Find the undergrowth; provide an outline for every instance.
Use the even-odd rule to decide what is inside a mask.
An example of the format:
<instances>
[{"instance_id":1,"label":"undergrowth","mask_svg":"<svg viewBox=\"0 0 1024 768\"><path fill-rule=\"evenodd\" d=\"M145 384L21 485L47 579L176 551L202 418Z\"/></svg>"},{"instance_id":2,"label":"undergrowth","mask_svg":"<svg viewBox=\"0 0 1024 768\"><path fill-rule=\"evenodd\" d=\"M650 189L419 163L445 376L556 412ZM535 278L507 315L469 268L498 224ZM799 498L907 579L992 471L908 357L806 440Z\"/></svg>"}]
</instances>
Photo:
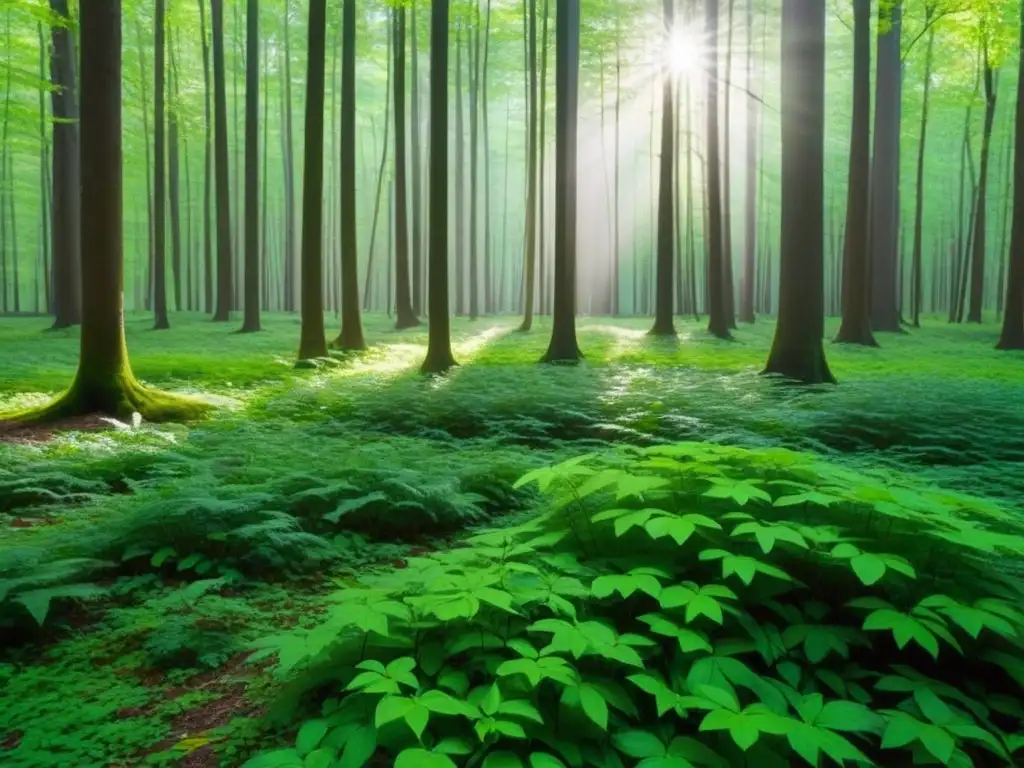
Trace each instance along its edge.
<instances>
[{"instance_id":1,"label":"undergrowth","mask_svg":"<svg viewBox=\"0 0 1024 768\"><path fill-rule=\"evenodd\" d=\"M807 455L776 449L753 451L691 443L584 456L527 475L522 482L537 482L551 497L551 511L515 529L483 532L458 549L409 560L407 569L361 579L361 587L341 591L319 627L262 639L257 656L277 655L280 676L302 670L298 685L320 694L319 714L303 721L294 746L257 756L246 766L393 764L397 766L789 766L803 763L876 764L1008 765L1024 743L1018 734L1024 717L1024 621L1017 582L1000 576L1000 560L1019 556L1024 543L1018 518L983 499L926 489L890 474L863 475Z\"/></svg>"}]
</instances>

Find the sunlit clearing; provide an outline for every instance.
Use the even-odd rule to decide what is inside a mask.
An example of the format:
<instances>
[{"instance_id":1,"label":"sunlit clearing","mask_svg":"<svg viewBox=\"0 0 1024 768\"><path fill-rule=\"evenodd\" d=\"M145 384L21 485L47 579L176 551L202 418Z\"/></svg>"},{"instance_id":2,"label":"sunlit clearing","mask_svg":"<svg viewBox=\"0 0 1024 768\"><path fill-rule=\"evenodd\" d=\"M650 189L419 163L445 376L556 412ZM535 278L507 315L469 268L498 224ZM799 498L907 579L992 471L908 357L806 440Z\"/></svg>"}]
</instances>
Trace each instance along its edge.
<instances>
[{"instance_id":1,"label":"sunlit clearing","mask_svg":"<svg viewBox=\"0 0 1024 768\"><path fill-rule=\"evenodd\" d=\"M670 68L676 74L690 79L695 78L703 73L705 65L705 54L704 45L699 34L692 28L677 28L671 38L667 55Z\"/></svg>"},{"instance_id":2,"label":"sunlit clearing","mask_svg":"<svg viewBox=\"0 0 1024 768\"><path fill-rule=\"evenodd\" d=\"M647 336L646 331L607 324L600 325L586 325L581 327L579 331L597 332L611 335L615 340L613 345L608 354L608 359L614 359L628 352L639 348Z\"/></svg>"},{"instance_id":3,"label":"sunlit clearing","mask_svg":"<svg viewBox=\"0 0 1024 768\"><path fill-rule=\"evenodd\" d=\"M511 332L514 326L508 324L492 326L466 339L452 343L453 353L456 360L463 366L470 361L489 344L496 339ZM435 377L432 383L432 388L441 389L448 385L460 369L455 367L447 376Z\"/></svg>"}]
</instances>

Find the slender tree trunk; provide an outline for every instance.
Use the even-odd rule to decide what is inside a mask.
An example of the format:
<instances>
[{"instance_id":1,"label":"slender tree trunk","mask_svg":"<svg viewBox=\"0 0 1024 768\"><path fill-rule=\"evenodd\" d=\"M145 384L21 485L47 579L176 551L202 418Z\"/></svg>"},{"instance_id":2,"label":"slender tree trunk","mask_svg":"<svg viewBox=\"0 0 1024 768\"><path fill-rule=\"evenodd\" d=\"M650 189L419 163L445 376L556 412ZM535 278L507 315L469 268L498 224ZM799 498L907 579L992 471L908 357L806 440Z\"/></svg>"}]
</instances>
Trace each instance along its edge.
<instances>
[{"instance_id":1,"label":"slender tree trunk","mask_svg":"<svg viewBox=\"0 0 1024 768\"><path fill-rule=\"evenodd\" d=\"M359 303L356 216L356 53L356 0L343 0L342 33L343 37L342 56L341 129L341 177L340 181L342 292L341 332L333 344L343 350L363 350L366 346L362 332ZM435 8L445 5L445 18L447 22L447 2L435 4Z\"/></svg>"},{"instance_id":2,"label":"slender tree trunk","mask_svg":"<svg viewBox=\"0 0 1024 768\"><path fill-rule=\"evenodd\" d=\"M923 220L924 202L924 167L928 117L935 30L933 25L929 32L926 55L922 102L921 128L916 171L916 194L913 249L911 271L911 320L913 327L920 327L920 317L922 301L922 281ZM926 23L930 22L935 7L929 4L926 8Z\"/></svg>"},{"instance_id":3,"label":"slender tree trunk","mask_svg":"<svg viewBox=\"0 0 1024 768\"><path fill-rule=\"evenodd\" d=\"M78 63L67 0L50 0L51 11L59 18L67 20L67 24L56 24L51 27L51 57L50 68L52 85L53 133L53 195L52 216L54 324L53 330L67 328L81 323L80 208L79 192L81 175L80 170L76 67Z\"/></svg>"},{"instance_id":4,"label":"slender tree trunk","mask_svg":"<svg viewBox=\"0 0 1024 768\"><path fill-rule=\"evenodd\" d=\"M168 51L169 71L169 88L164 89L170 94L167 109L168 188L170 205L171 246L171 259L174 301L175 310L180 312L182 308L182 237L180 175L180 138L178 116L179 91L177 66L173 42L173 38L169 39L165 35L165 45Z\"/></svg>"},{"instance_id":5,"label":"slender tree trunk","mask_svg":"<svg viewBox=\"0 0 1024 768\"><path fill-rule=\"evenodd\" d=\"M410 250L412 273L412 314L417 317L422 315L423 277L422 220L422 165L420 103L420 86L418 62L418 44L416 0L410 6L411 36L411 171L412 239Z\"/></svg>"},{"instance_id":6,"label":"slender tree trunk","mask_svg":"<svg viewBox=\"0 0 1024 768\"><path fill-rule=\"evenodd\" d=\"M532 327L534 308L534 296L537 261L537 224L538 146L537 23L537 0L524 0L524 4L529 6L529 16L527 30L528 49L527 54L528 96L527 102L528 128L527 153L527 187L525 224L524 303L524 318L519 330L527 333Z\"/></svg>"},{"instance_id":7,"label":"slender tree trunk","mask_svg":"<svg viewBox=\"0 0 1024 768\"><path fill-rule=\"evenodd\" d=\"M1012 162L1013 158L1012 139L1012 125L1013 113L1008 111L1008 126L1006 134L1007 138L1004 148L1002 177L1005 181L1001 188L1006 190L1000 218L998 255L999 259L996 287L996 304L997 318L1001 319L1003 315L1006 285L1006 268L1007 264L1006 251L1008 243L1010 208L1013 190L1013 175Z\"/></svg>"},{"instance_id":8,"label":"slender tree trunk","mask_svg":"<svg viewBox=\"0 0 1024 768\"><path fill-rule=\"evenodd\" d=\"M155 20L154 113L154 247L153 267L154 271L154 326L156 330L166 329L170 327L167 311L166 292L166 207L167 199L166 186L165 121L166 69L165 65L166 29L165 0L156 0Z\"/></svg>"},{"instance_id":9,"label":"slender tree trunk","mask_svg":"<svg viewBox=\"0 0 1024 768\"><path fill-rule=\"evenodd\" d=\"M214 88L216 204L217 212L217 276L216 311L213 319L217 322L226 322L230 320L230 311L233 299L232 274L233 260L230 206L230 188L229 183L226 86L224 52L223 0L211 0L212 20Z\"/></svg>"},{"instance_id":10,"label":"slender tree trunk","mask_svg":"<svg viewBox=\"0 0 1024 768\"><path fill-rule=\"evenodd\" d=\"M718 83L718 54L713 49L708 57L707 72L708 93L706 107L707 126L706 131L707 155L705 159L706 173L707 217L706 238L708 249L708 262L709 332L718 338L731 339L729 319L724 301L725 291L724 280L725 276L723 244L722 239L723 231L721 168L719 154ZM718 40L719 0L705 0L705 38L712 41Z\"/></svg>"},{"instance_id":11,"label":"slender tree trunk","mask_svg":"<svg viewBox=\"0 0 1024 768\"><path fill-rule=\"evenodd\" d=\"M539 313L543 315L549 311L550 303L547 276L546 255L548 241L545 222L547 206L545 201L548 176L546 170L546 147L547 85L550 0L544 0L541 38L540 83L538 121L539 119L537 212L538 228L537 265L538 284L537 307Z\"/></svg>"},{"instance_id":12,"label":"slender tree trunk","mask_svg":"<svg viewBox=\"0 0 1024 768\"><path fill-rule=\"evenodd\" d=\"M746 121L746 173L744 243L744 259L741 286L741 296L739 318L742 322L753 323L755 319L754 304L755 270L757 243L757 221L756 216L757 194L757 176L758 170L756 125L758 121L758 113L753 74L753 0L747 0L746 13L747 37L747 56L746 79L748 91Z\"/></svg>"},{"instance_id":13,"label":"slender tree trunk","mask_svg":"<svg viewBox=\"0 0 1024 768\"><path fill-rule=\"evenodd\" d=\"M474 6L474 16L470 43L467 46L469 64L470 112L470 229L468 254L469 279L468 292L470 320L476 320L479 316L479 256L478 252L479 172L478 156L479 130L479 86L481 51L479 6L477 2Z\"/></svg>"},{"instance_id":14,"label":"slender tree trunk","mask_svg":"<svg viewBox=\"0 0 1024 768\"><path fill-rule=\"evenodd\" d=\"M901 52L902 0L892 4L880 6L880 21L886 28L877 38L876 110L873 137L874 144L871 165L871 204L869 225L871 265L870 270L871 315L872 328L876 331L902 332L897 302L898 241L899 221L899 157L902 65Z\"/></svg>"},{"instance_id":15,"label":"slender tree trunk","mask_svg":"<svg viewBox=\"0 0 1024 768\"><path fill-rule=\"evenodd\" d=\"M430 171L429 175L430 233L428 276L429 288L428 304L429 318L428 349L421 369L424 374L443 374L456 365L451 348L448 285L448 98L447 90L449 10L449 0L433 0L431 4L430 89Z\"/></svg>"},{"instance_id":16,"label":"slender tree trunk","mask_svg":"<svg viewBox=\"0 0 1024 768\"><path fill-rule=\"evenodd\" d=\"M673 194L674 144L675 139L673 97L673 85L670 69L663 71L662 100L661 148L657 221L657 247L655 321L650 334L659 336L676 335L673 319L674 212ZM663 43L666 61L674 41L674 0L664 0L663 5L664 32Z\"/></svg>"},{"instance_id":17,"label":"slender tree trunk","mask_svg":"<svg viewBox=\"0 0 1024 768\"><path fill-rule=\"evenodd\" d=\"M213 302L213 246L211 214L211 198L213 154L212 145L213 122L211 116L210 57L206 25L205 0L199 0L200 30L202 46L204 84L204 176L203 199L203 302L204 312L211 315L214 311Z\"/></svg>"},{"instance_id":18,"label":"slender tree trunk","mask_svg":"<svg viewBox=\"0 0 1024 768\"><path fill-rule=\"evenodd\" d=\"M996 75L990 60L987 48L984 53L984 66L983 79L986 105L985 109L975 212L973 247L973 257L971 263L971 277L969 309L967 318L968 322L981 323L984 298L984 277L987 217L986 213L991 141L997 100Z\"/></svg>"},{"instance_id":19,"label":"slender tree trunk","mask_svg":"<svg viewBox=\"0 0 1024 768\"><path fill-rule=\"evenodd\" d=\"M49 177L47 171L49 164L49 143L47 139L47 117L45 91L42 87L38 90L40 147L40 278L43 300L42 305L48 313L53 311L50 278L50 198ZM37 22L37 28L39 47L39 82L47 82L46 57L47 47L42 22ZM37 286L37 298L40 291Z\"/></svg>"},{"instance_id":20,"label":"slender tree trunk","mask_svg":"<svg viewBox=\"0 0 1024 768\"><path fill-rule=\"evenodd\" d=\"M481 73L483 153L484 165L484 243L483 264L484 314L494 314L494 306L492 282L493 278L491 224L491 168L489 118L489 62L492 0L487 0L484 30L484 49Z\"/></svg>"},{"instance_id":21,"label":"slender tree trunk","mask_svg":"<svg viewBox=\"0 0 1024 768\"><path fill-rule=\"evenodd\" d=\"M326 28L326 0L311 0L310 6L307 66L307 90L305 124L305 164L303 176L303 188L301 278L301 315L302 323L298 359L302 361L328 356L324 324L322 281L323 154Z\"/></svg>"},{"instance_id":22,"label":"slender tree trunk","mask_svg":"<svg viewBox=\"0 0 1024 768\"><path fill-rule=\"evenodd\" d=\"M842 320L836 342L877 347L872 331L870 316L870 255L868 249L868 216L870 197L869 163L870 159L870 49L871 0L854 0L854 66L853 113L850 148L849 176L844 249L842 297Z\"/></svg>"},{"instance_id":23,"label":"slender tree trunk","mask_svg":"<svg viewBox=\"0 0 1024 768\"><path fill-rule=\"evenodd\" d=\"M419 322L412 308L412 298L410 290L409 238L406 179L406 122L405 118L406 78L405 52L406 48L406 9L398 8L393 11L395 18L394 65L395 165L395 204L394 208L395 228L396 326L399 330L416 326Z\"/></svg>"},{"instance_id":24,"label":"slender tree trunk","mask_svg":"<svg viewBox=\"0 0 1024 768\"><path fill-rule=\"evenodd\" d=\"M622 67L621 52L621 14L616 5L615 25L616 67L616 89L614 123L615 140L614 157L613 233L612 250L612 301L611 312L613 316L621 315L620 294L621 265L620 260L621 238L620 196L621 186L621 71ZM689 170L689 148L686 161ZM687 111L687 120L689 120L689 111Z\"/></svg>"},{"instance_id":25,"label":"slender tree trunk","mask_svg":"<svg viewBox=\"0 0 1024 768\"><path fill-rule=\"evenodd\" d=\"M454 135L455 213L455 293L454 310L457 317L465 315L465 297L466 293L465 260L465 141L463 95L462 64L463 30L468 26L458 13L455 20L455 47L456 51L455 70L455 131Z\"/></svg>"},{"instance_id":26,"label":"slender tree trunk","mask_svg":"<svg viewBox=\"0 0 1024 768\"><path fill-rule=\"evenodd\" d=\"M578 362L582 357L576 338L576 285L577 141L580 16L579 0L557 0L556 53L555 245L553 323L552 337L542 362L570 364Z\"/></svg>"},{"instance_id":27,"label":"slender tree trunk","mask_svg":"<svg viewBox=\"0 0 1024 768\"><path fill-rule=\"evenodd\" d=\"M285 108L284 112L285 170L285 243L284 264L285 286L285 310L290 312L295 311L296 285L295 274L296 261L295 254L295 208L294 139L292 113L291 68L290 45L290 0L285 1L284 36L284 59L283 66L284 88L283 92Z\"/></svg>"},{"instance_id":28,"label":"slender tree trunk","mask_svg":"<svg viewBox=\"0 0 1024 768\"><path fill-rule=\"evenodd\" d=\"M261 176L261 212L260 216L261 238L261 253L260 257L261 271L261 292L263 306L269 310L271 306L269 242L268 235L268 183L269 149L269 41L264 42L263 71L263 150Z\"/></svg>"},{"instance_id":29,"label":"slender tree trunk","mask_svg":"<svg viewBox=\"0 0 1024 768\"><path fill-rule=\"evenodd\" d=\"M245 334L261 330L260 316L259 185L259 49L260 37L258 0L246 0L246 67L245 100L244 236L244 271L243 324L240 330ZM323 64L321 52L321 70Z\"/></svg>"},{"instance_id":30,"label":"slender tree trunk","mask_svg":"<svg viewBox=\"0 0 1024 768\"><path fill-rule=\"evenodd\" d=\"M391 58L392 42L391 31L389 28L387 59L388 63L385 99L384 132L381 153L381 161L378 169L367 265L367 271L364 287L363 305L364 311L369 311L376 244L377 227L379 219L381 200L387 164L390 122L391 91L392 85ZM390 253L387 260L390 261Z\"/></svg>"},{"instance_id":31,"label":"slender tree trunk","mask_svg":"<svg viewBox=\"0 0 1024 768\"><path fill-rule=\"evenodd\" d=\"M730 329L736 329L733 269L731 159L731 127L732 47L735 0L728 0L727 21L727 40L725 50L726 61L724 86L725 98L723 107L723 154L722 173L723 263L722 289L724 293L723 302L726 320Z\"/></svg>"}]
</instances>

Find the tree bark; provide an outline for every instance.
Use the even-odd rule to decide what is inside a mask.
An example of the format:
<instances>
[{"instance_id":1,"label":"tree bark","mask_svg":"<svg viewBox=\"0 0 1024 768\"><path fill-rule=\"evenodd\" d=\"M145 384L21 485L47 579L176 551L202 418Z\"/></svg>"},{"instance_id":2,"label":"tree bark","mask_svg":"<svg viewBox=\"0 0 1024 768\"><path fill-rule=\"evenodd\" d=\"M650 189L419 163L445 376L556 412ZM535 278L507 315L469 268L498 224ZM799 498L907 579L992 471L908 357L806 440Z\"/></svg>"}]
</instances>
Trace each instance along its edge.
<instances>
[{"instance_id":1,"label":"tree bark","mask_svg":"<svg viewBox=\"0 0 1024 768\"><path fill-rule=\"evenodd\" d=\"M538 141L538 111L537 56L537 0L523 0L529 7L529 16L527 30L527 63L528 85L527 116L527 190L525 219L524 306L523 310L524 318L519 330L526 333L532 328L537 259L537 229Z\"/></svg>"},{"instance_id":2,"label":"tree bark","mask_svg":"<svg viewBox=\"0 0 1024 768\"><path fill-rule=\"evenodd\" d=\"M923 88L921 125L916 174L916 194L914 228L914 238L911 269L911 321L914 328L920 327L920 316L922 304L922 286L923 282L922 271L924 192L924 169L929 109L929 103L935 32L933 25L928 37ZM926 23L930 20L935 7L929 4L926 8Z\"/></svg>"},{"instance_id":3,"label":"tree bark","mask_svg":"<svg viewBox=\"0 0 1024 768\"><path fill-rule=\"evenodd\" d=\"M1013 185L1013 213L1005 306L1001 333L997 346L1001 350L1024 350L1024 55L1019 59L1017 86L1016 117L1014 136ZM1024 51L1024 6L1022 6L1020 28L1020 49Z\"/></svg>"},{"instance_id":4,"label":"tree bark","mask_svg":"<svg viewBox=\"0 0 1024 768\"><path fill-rule=\"evenodd\" d=\"M984 282L987 212L987 194L992 134L997 100L996 77L986 45L983 55L984 61L983 81L986 105L985 109L975 212L969 308L967 322L981 323L984 298Z\"/></svg>"},{"instance_id":5,"label":"tree bark","mask_svg":"<svg viewBox=\"0 0 1024 768\"><path fill-rule=\"evenodd\" d=\"M448 285L448 106L447 82L448 62L448 24L449 0L433 0L431 4L430 93L430 171L429 175L430 231L428 276L429 288L428 305L429 319L428 348L421 370L425 374L443 374L456 365L451 348Z\"/></svg>"},{"instance_id":6,"label":"tree bark","mask_svg":"<svg viewBox=\"0 0 1024 768\"><path fill-rule=\"evenodd\" d=\"M166 187L165 121L166 69L165 65L166 27L165 0L156 0L155 20L154 109L154 235L153 284L154 330L170 329L167 311L166 292L166 209L167 198Z\"/></svg>"},{"instance_id":7,"label":"tree bark","mask_svg":"<svg viewBox=\"0 0 1024 768\"><path fill-rule=\"evenodd\" d=\"M295 192L293 114L292 105L291 76L289 0L285 4L283 64L284 132L285 151L284 156L285 178L285 203L284 306L285 310L291 312L295 310L296 287L295 274L296 261L295 254Z\"/></svg>"},{"instance_id":8,"label":"tree bark","mask_svg":"<svg viewBox=\"0 0 1024 768\"><path fill-rule=\"evenodd\" d=\"M870 255L868 249L868 214L870 199L870 78L871 74L870 41L871 0L854 0L854 67L853 112L850 147L849 178L843 258L842 322L835 342L877 347L872 330L870 316Z\"/></svg>"},{"instance_id":9,"label":"tree bark","mask_svg":"<svg viewBox=\"0 0 1024 768\"><path fill-rule=\"evenodd\" d=\"M782 235L780 257L780 304L775 336L764 374L776 374L806 384L834 383L823 349L824 322L823 195L825 112L825 7L819 0L783 0L781 86L782 158Z\"/></svg>"},{"instance_id":10,"label":"tree bark","mask_svg":"<svg viewBox=\"0 0 1024 768\"><path fill-rule=\"evenodd\" d=\"M202 46L204 84L204 176L203 199L203 311L210 315L214 311L213 300L213 244L211 214L212 142L213 125L211 115L210 59L209 43L206 30L205 0L199 0L200 30Z\"/></svg>"},{"instance_id":11,"label":"tree bark","mask_svg":"<svg viewBox=\"0 0 1024 768\"><path fill-rule=\"evenodd\" d=\"M171 259L174 303L175 311L182 311L182 232L181 209L180 158L180 136L178 114L179 92L177 65L173 42L173 38L165 39L168 52L169 70L169 103L167 107L168 188L170 204L171 248Z\"/></svg>"},{"instance_id":12,"label":"tree bark","mask_svg":"<svg viewBox=\"0 0 1024 768\"><path fill-rule=\"evenodd\" d=\"M301 278L301 331L298 357L300 361L327 357L327 349L324 324L322 281L323 154L326 26L326 0L311 0L310 4L307 67L307 90L305 124L305 164L303 178L303 200Z\"/></svg>"},{"instance_id":13,"label":"tree bark","mask_svg":"<svg viewBox=\"0 0 1024 768\"><path fill-rule=\"evenodd\" d=\"M746 170L744 242L744 253L739 320L748 323L755 323L754 300L757 240L757 220L756 215L757 193L757 175L758 171L756 126L758 119L757 100L754 96L755 91L753 79L753 0L747 0L746 13L747 35L747 65L746 78L748 93L747 99L746 132Z\"/></svg>"},{"instance_id":14,"label":"tree bark","mask_svg":"<svg viewBox=\"0 0 1024 768\"><path fill-rule=\"evenodd\" d=\"M247 333L260 331L260 263L259 240L259 134L258 130L259 110L259 0L247 0L246 11L246 71L245 124L244 215L245 221L243 323L240 332Z\"/></svg>"},{"instance_id":15,"label":"tree bark","mask_svg":"<svg viewBox=\"0 0 1024 768\"><path fill-rule=\"evenodd\" d=\"M230 310L233 302L232 269L232 243L228 157L227 116L224 44L223 0L211 0L212 19L214 87L215 137L216 214L217 218L217 276L216 311L213 320L217 322L226 322L230 320Z\"/></svg>"},{"instance_id":16,"label":"tree bark","mask_svg":"<svg viewBox=\"0 0 1024 768\"><path fill-rule=\"evenodd\" d=\"M707 273L709 305L709 333L721 339L731 339L727 309L724 304L725 290L724 283L725 271L724 267L721 172L719 153L718 90L719 90L717 52L712 46L707 65L707 79L708 93L706 107L706 132L707 154L705 161L706 169L707 219L706 238L708 250L708 264ZM718 40L719 0L707 0L705 6L705 38L712 41Z\"/></svg>"},{"instance_id":17,"label":"tree bark","mask_svg":"<svg viewBox=\"0 0 1024 768\"><path fill-rule=\"evenodd\" d=\"M673 184L675 131L674 126L673 83L670 68L665 67L662 74L662 97L661 152L659 174L659 193L657 217L657 246L655 322L648 334L659 336L676 336L673 318L674 220L675 216ZM663 40L666 61L674 40L674 0L663 0L664 35Z\"/></svg>"},{"instance_id":18,"label":"tree bark","mask_svg":"<svg viewBox=\"0 0 1024 768\"><path fill-rule=\"evenodd\" d=\"M410 249L412 280L412 314L417 317L422 314L423 279L422 216L422 166L419 69L418 64L418 38L416 5L415 0L410 7L411 39L411 167L412 240Z\"/></svg>"},{"instance_id":19,"label":"tree bark","mask_svg":"<svg viewBox=\"0 0 1024 768\"><path fill-rule=\"evenodd\" d=\"M50 0L50 8L62 22L51 27L52 46L50 67L52 84L53 136L53 199L51 220L53 253L53 293L55 318L53 330L64 329L80 323L82 314L80 204L79 188L81 184L76 67L78 63L67 0Z\"/></svg>"},{"instance_id":20,"label":"tree bark","mask_svg":"<svg viewBox=\"0 0 1024 768\"><path fill-rule=\"evenodd\" d=\"M393 12L395 18L394 63L395 166L395 205L394 210L395 228L396 328L400 330L416 326L420 323L413 310L410 288L409 237L406 178L406 131L405 108L406 88L405 84L406 74L405 52L406 48L406 8L397 8Z\"/></svg>"}]
</instances>

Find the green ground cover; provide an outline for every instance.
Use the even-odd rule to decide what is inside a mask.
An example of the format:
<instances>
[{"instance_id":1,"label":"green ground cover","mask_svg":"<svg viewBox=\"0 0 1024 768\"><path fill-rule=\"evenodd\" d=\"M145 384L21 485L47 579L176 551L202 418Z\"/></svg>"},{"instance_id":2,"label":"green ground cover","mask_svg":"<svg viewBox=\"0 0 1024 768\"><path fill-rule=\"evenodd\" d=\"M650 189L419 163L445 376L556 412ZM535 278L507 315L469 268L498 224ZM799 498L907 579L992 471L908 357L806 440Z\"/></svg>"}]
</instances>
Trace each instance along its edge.
<instances>
[{"instance_id":1,"label":"green ground cover","mask_svg":"<svg viewBox=\"0 0 1024 768\"><path fill-rule=\"evenodd\" d=\"M828 760L895 764L1008 765L1021 741L1024 619L1013 574L1024 544L1015 514L1024 508L1024 359L994 350L995 326L949 326L935 318L918 333L880 337L880 350L828 348L838 388L793 390L757 376L771 340L770 322L740 329L733 344L710 340L701 324L682 322L676 344L647 338L647 320L580 319L579 339L588 360L576 369L534 365L547 344L547 324L518 335L515 317L454 323L457 368L443 380L419 377L426 329L395 333L382 315L366 317L368 352L295 371L298 318L269 314L264 333L243 336L198 317L178 316L171 332L151 332L149 317L128 316L128 337L135 374L147 383L208 398L219 407L208 421L191 425L113 425L107 432L63 434L43 444L0 443L0 764L14 766L185 764L234 766L269 748L253 765L660 765L793 765ZM78 350L75 332L43 333L43 319L0 320L0 411L37 402L71 382Z\"/></svg>"}]
</instances>

